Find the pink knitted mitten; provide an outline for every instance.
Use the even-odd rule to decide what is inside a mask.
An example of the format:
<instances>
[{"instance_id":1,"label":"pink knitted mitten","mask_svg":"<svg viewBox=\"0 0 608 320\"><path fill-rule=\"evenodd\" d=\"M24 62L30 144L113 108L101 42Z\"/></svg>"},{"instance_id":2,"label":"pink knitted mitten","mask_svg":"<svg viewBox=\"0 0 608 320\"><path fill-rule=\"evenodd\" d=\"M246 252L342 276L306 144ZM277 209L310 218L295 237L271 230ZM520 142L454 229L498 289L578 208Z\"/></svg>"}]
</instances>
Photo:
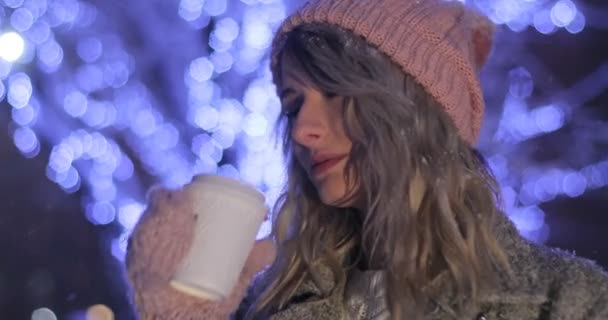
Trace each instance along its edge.
<instances>
[{"instance_id":1,"label":"pink knitted mitten","mask_svg":"<svg viewBox=\"0 0 608 320\"><path fill-rule=\"evenodd\" d=\"M180 262L187 254L193 239L196 216L192 209L194 195L187 187L173 191L158 189L151 193L148 207L132 234L127 254L127 267L129 280L133 288L134 298L138 313L142 320L161 319L165 320L174 319L186 320L191 319L226 319L238 307L253 276L273 260L275 255L274 246L270 240L260 241L256 243L247 260L238 282L231 295L222 301L214 302L187 295L173 289L169 284L171 278L176 272Z\"/></svg>"}]
</instances>

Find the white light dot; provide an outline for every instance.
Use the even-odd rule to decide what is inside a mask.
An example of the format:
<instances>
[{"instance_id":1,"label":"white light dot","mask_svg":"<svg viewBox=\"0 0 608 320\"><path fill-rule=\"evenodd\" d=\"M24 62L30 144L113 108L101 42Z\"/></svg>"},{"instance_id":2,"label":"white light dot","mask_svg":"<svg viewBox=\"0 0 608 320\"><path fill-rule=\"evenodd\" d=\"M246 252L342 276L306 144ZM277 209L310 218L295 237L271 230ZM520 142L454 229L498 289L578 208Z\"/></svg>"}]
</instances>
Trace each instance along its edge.
<instances>
[{"instance_id":1,"label":"white light dot","mask_svg":"<svg viewBox=\"0 0 608 320\"><path fill-rule=\"evenodd\" d=\"M210 79L212 75L214 70L214 66L212 62L206 57L202 57L194 60L190 65L189 72L190 77L196 81L201 82L206 81Z\"/></svg>"},{"instance_id":2,"label":"white light dot","mask_svg":"<svg viewBox=\"0 0 608 320\"><path fill-rule=\"evenodd\" d=\"M57 320L57 318L55 314L50 309L46 308L40 308L35 310L34 310L31 317L31 320Z\"/></svg>"},{"instance_id":3,"label":"white light dot","mask_svg":"<svg viewBox=\"0 0 608 320\"><path fill-rule=\"evenodd\" d=\"M246 44L250 47L258 49L264 49L268 47L272 39L272 31L266 23L259 21L255 21L257 22L252 22L246 25L244 37Z\"/></svg>"},{"instance_id":4,"label":"white light dot","mask_svg":"<svg viewBox=\"0 0 608 320\"><path fill-rule=\"evenodd\" d=\"M261 136L265 134L268 126L268 122L266 118L262 115L258 113L251 113L245 117L243 125L243 131L249 135L255 137Z\"/></svg>"},{"instance_id":5,"label":"white light dot","mask_svg":"<svg viewBox=\"0 0 608 320\"><path fill-rule=\"evenodd\" d=\"M237 23L234 19L230 18L224 18L217 22L216 27L214 31L215 34L221 41L228 42L234 41L238 36L239 32L239 27Z\"/></svg>"},{"instance_id":6,"label":"white light dot","mask_svg":"<svg viewBox=\"0 0 608 320\"><path fill-rule=\"evenodd\" d=\"M194 121L197 126L204 130L210 130L214 128L218 125L219 118L219 114L217 110L210 106L202 106L204 107L197 108L194 113Z\"/></svg>"},{"instance_id":7,"label":"white light dot","mask_svg":"<svg viewBox=\"0 0 608 320\"><path fill-rule=\"evenodd\" d=\"M252 86L247 89L244 95L243 100L243 104L245 107L253 112L257 112L260 113L264 111L268 104L270 97L269 93L265 89L264 87L260 86Z\"/></svg>"},{"instance_id":8,"label":"white light dot","mask_svg":"<svg viewBox=\"0 0 608 320\"><path fill-rule=\"evenodd\" d=\"M226 149L230 148L233 144L235 139L235 133L233 129L231 127L227 126L222 126L216 130L215 131L212 136L212 138L218 142L222 147L222 148Z\"/></svg>"},{"instance_id":9,"label":"white light dot","mask_svg":"<svg viewBox=\"0 0 608 320\"><path fill-rule=\"evenodd\" d=\"M96 305L94 305L88 308L86 314L86 320L114 320L114 314L110 308L104 305L100 304Z\"/></svg>"},{"instance_id":10,"label":"white light dot","mask_svg":"<svg viewBox=\"0 0 608 320\"><path fill-rule=\"evenodd\" d=\"M30 78L24 73L19 73L12 75L9 79L8 92L7 97L8 101L13 107L17 108L21 108L27 105L31 97L32 93L32 86Z\"/></svg>"},{"instance_id":11,"label":"white light dot","mask_svg":"<svg viewBox=\"0 0 608 320\"><path fill-rule=\"evenodd\" d=\"M133 228L141 216L146 206L138 202L132 200L125 203L120 207L119 211L118 220L124 228L129 229L129 230Z\"/></svg>"},{"instance_id":12,"label":"white light dot","mask_svg":"<svg viewBox=\"0 0 608 320\"><path fill-rule=\"evenodd\" d=\"M10 62L13 62L19 59L22 55L24 51L25 47L25 43L22 37L18 34L14 32L8 32L0 35L0 58Z\"/></svg>"}]
</instances>

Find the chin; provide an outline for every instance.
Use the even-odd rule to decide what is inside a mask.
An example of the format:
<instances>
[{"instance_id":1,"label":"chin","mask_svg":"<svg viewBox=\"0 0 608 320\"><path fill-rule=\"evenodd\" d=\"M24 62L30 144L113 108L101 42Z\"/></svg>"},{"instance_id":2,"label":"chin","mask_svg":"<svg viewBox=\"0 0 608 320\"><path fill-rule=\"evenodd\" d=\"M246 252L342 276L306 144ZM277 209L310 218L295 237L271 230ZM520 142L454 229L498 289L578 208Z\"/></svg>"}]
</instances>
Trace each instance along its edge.
<instances>
[{"instance_id":1,"label":"chin","mask_svg":"<svg viewBox=\"0 0 608 320\"><path fill-rule=\"evenodd\" d=\"M350 206L346 203L339 203L344 198L345 194L345 188L325 188L321 187L318 191L319 193L319 197L322 203L329 206L340 207L340 208Z\"/></svg>"}]
</instances>

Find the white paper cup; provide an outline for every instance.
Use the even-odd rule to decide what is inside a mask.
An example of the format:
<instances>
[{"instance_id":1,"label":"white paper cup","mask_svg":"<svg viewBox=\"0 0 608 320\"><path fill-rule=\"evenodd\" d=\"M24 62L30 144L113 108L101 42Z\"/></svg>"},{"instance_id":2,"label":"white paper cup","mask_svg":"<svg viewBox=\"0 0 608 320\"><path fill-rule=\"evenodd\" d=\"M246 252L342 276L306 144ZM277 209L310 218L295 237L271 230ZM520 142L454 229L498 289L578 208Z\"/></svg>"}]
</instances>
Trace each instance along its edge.
<instances>
[{"instance_id":1,"label":"white paper cup","mask_svg":"<svg viewBox=\"0 0 608 320\"><path fill-rule=\"evenodd\" d=\"M262 194L252 187L231 179L212 175L204 175L195 177L192 184L187 188L193 188L197 198L194 208L198 217L196 223L195 235L191 249L171 281L171 286L178 290L191 295L212 300L219 300L228 296L236 284L247 257L253 247L258 230L268 211Z\"/></svg>"}]
</instances>

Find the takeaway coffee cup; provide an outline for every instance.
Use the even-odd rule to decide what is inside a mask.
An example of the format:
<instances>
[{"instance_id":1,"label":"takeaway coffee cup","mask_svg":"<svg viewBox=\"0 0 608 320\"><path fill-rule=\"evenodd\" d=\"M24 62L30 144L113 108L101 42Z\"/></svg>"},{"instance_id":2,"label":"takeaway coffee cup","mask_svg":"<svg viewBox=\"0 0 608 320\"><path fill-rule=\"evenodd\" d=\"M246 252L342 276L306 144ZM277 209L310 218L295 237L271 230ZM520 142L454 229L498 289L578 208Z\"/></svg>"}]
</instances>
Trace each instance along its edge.
<instances>
[{"instance_id":1,"label":"takeaway coffee cup","mask_svg":"<svg viewBox=\"0 0 608 320\"><path fill-rule=\"evenodd\" d=\"M267 211L263 195L252 187L228 178L211 175L202 175L194 178L192 184L187 188L192 188L197 197L193 207L198 217L196 223L194 239L190 251L178 269L171 282L171 286L178 290L191 295L211 300L219 300L228 296L237 282L247 257L253 247L258 230L266 215Z\"/></svg>"}]
</instances>

